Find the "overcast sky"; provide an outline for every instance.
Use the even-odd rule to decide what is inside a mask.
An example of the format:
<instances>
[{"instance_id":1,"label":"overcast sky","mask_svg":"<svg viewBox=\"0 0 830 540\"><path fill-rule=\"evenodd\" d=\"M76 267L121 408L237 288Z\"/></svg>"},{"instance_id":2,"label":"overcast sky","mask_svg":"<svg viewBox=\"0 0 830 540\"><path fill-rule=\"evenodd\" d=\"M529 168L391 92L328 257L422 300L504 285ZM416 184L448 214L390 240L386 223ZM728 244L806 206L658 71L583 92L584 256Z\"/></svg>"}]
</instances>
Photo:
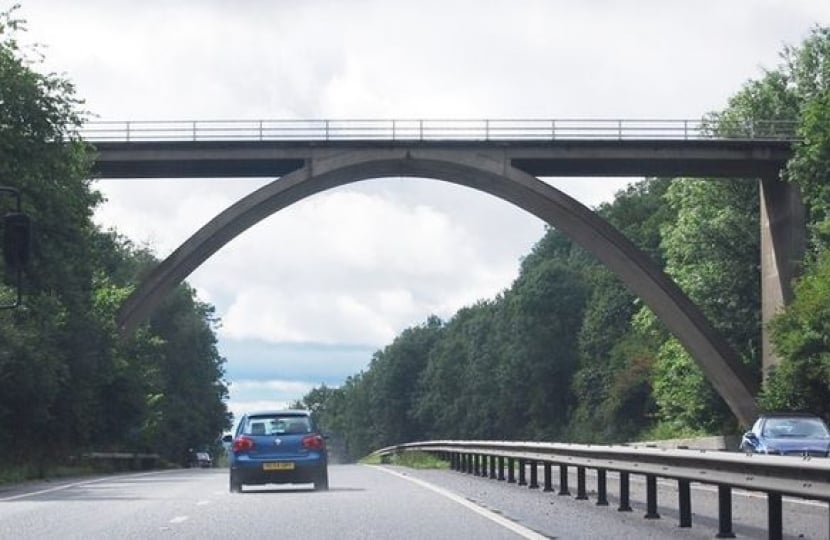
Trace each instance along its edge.
<instances>
[{"instance_id":1,"label":"overcast sky","mask_svg":"<svg viewBox=\"0 0 830 540\"><path fill-rule=\"evenodd\" d=\"M22 0L21 16L29 21L28 39L45 45L46 67L73 80L87 110L103 120L372 118L695 118L722 107L744 82L777 65L783 44L798 44L814 24L830 25L830 0L463 1L165 0ZM320 194L287 208L244 233L203 265L188 279L204 300L214 303L221 318L220 351L226 358L232 411L284 404L323 382L334 386L365 367L374 351L386 345L404 328L423 322L431 313L447 319L460 307L497 294L515 280L520 259L543 234L543 222L493 197L433 180L395 178L367 181ZM97 221L166 256L215 214L271 179L179 180L96 181L107 200L96 212ZM591 207L611 199L630 179L558 179L552 183Z\"/></svg>"}]
</instances>

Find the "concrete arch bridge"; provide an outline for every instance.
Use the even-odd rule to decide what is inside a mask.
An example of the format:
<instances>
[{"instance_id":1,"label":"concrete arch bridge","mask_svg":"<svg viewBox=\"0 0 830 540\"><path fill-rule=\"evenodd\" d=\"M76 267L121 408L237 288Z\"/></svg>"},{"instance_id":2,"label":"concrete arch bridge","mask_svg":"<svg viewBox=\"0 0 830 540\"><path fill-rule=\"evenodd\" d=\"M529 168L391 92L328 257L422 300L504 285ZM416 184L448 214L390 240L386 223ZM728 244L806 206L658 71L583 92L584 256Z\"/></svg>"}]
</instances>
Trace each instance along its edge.
<instances>
[{"instance_id":1,"label":"concrete arch bridge","mask_svg":"<svg viewBox=\"0 0 830 540\"><path fill-rule=\"evenodd\" d=\"M793 125L761 122L730 129L731 136L719 135L719 127L700 120L260 120L255 121L101 122L86 124L81 135L99 150L94 170L100 178L268 177L277 179L236 202L208 222L154 269L120 308L117 321L122 334L130 333L147 317L163 297L220 248L259 221L304 198L341 185L380 177L415 177L442 180L486 192L524 209L569 236L616 274L661 319L691 355L742 424L750 424L758 412L754 399L757 385L732 348L714 329L700 310L658 266L611 225L585 206L538 178L561 176L676 176L753 179L761 182L763 321L791 298L790 285L804 249L804 214L797 188L780 180L781 171L792 153ZM765 337L764 368L775 363Z\"/></svg>"}]
</instances>

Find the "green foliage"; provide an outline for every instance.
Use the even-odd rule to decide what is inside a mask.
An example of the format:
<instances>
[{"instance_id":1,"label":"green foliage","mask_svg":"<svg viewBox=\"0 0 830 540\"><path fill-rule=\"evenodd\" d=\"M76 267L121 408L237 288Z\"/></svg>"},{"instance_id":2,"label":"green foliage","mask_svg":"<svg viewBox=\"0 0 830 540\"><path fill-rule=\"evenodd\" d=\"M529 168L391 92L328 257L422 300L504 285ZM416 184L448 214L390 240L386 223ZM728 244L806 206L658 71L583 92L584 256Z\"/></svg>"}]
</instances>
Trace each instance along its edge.
<instances>
[{"instance_id":1,"label":"green foliage","mask_svg":"<svg viewBox=\"0 0 830 540\"><path fill-rule=\"evenodd\" d=\"M561 234L551 228L522 261L518 279L499 297L459 310L415 361L379 352L369 370L336 391L338 423L357 429L351 449L367 451L399 442L392 433L405 433L403 441L419 434L429 438L547 438L599 442L688 436L735 431L734 418L692 359L654 315L613 276ZM802 139L784 177L800 185L809 214L811 255L805 276L796 289L796 301L773 325L775 344L784 360L766 386L761 403L768 408L805 408L830 416L830 368L827 343L830 276L826 254L830 232L830 29L816 27L802 45L784 49L780 66L745 84L729 101L725 109L706 116L707 125L712 135L778 135L780 127L769 122L793 122ZM649 179L631 186L597 211L666 270L687 293L760 380L760 346L759 197L757 179ZM391 390L403 386L389 373L417 372L418 392ZM398 424L387 414L397 409Z\"/></svg>"},{"instance_id":2,"label":"green foliage","mask_svg":"<svg viewBox=\"0 0 830 540\"><path fill-rule=\"evenodd\" d=\"M690 438L703 437L711 434L703 429L694 429L676 422L668 420L663 420L656 423L644 431L634 439L630 440L633 442L640 441L654 441L684 438Z\"/></svg>"},{"instance_id":3,"label":"green foliage","mask_svg":"<svg viewBox=\"0 0 830 540\"><path fill-rule=\"evenodd\" d=\"M591 292L579 332L579 368L574 377L572 386L576 405L569 420L568 436L572 440L586 442L605 442L629 440L652 422L655 407L651 394L651 372L660 339L652 339L647 332L640 332L633 319L640 309L639 301L608 270L594 262L586 270ZM663 201L670 181L663 179L648 179L629 186L626 190L617 194L613 202L602 205L597 211L659 264L663 261L660 232L662 225L673 218L674 209Z\"/></svg>"},{"instance_id":4,"label":"green foliage","mask_svg":"<svg viewBox=\"0 0 830 540\"><path fill-rule=\"evenodd\" d=\"M17 188L21 192L25 211L34 222L32 261L25 271L24 307L0 313L0 458L4 469L31 477L54 473L54 465L88 450L148 450L163 453L168 460L179 462L189 446L210 445L228 424L221 358L216 351L212 308L196 301L194 292L183 285L155 317L128 340L119 339L113 316L144 270L157 262L148 251L136 249L116 233L97 230L90 217L102 197L92 189L90 169L92 149L79 139L77 130L85 117L71 82L57 75L37 72L41 60L37 50L20 48L17 37L24 27L12 9L0 14L0 184ZM9 289L1 284L6 271L0 265L0 295ZM0 198L0 215L8 210L8 201ZM178 430L182 440L172 440L168 434Z\"/></svg>"},{"instance_id":5,"label":"green foliage","mask_svg":"<svg viewBox=\"0 0 830 540\"><path fill-rule=\"evenodd\" d=\"M772 340L781 362L768 379L760 399L761 406L770 410L807 410L830 419L830 379L828 375L827 304L830 275L828 267L828 249L830 245L830 132L830 28L816 27L800 46L787 48L783 56L785 63L779 68L790 80L789 90L798 102L799 124L798 133L802 139L786 171L789 181L799 184L808 215L808 226L810 251L804 265L805 273L795 286L795 299L771 324Z\"/></svg>"},{"instance_id":6,"label":"green foliage","mask_svg":"<svg viewBox=\"0 0 830 540\"><path fill-rule=\"evenodd\" d=\"M667 264L665 268L751 367L758 373L760 342L760 274L758 254L759 244L759 199L757 181L724 181L682 179L674 181L665 193L665 202L675 210L676 218L662 227L662 242ZM671 423L676 429L717 433L732 429L732 414L693 360L674 338L669 338L660 346L654 366L653 395L662 421ZM649 313L645 318L655 325L657 320Z\"/></svg>"},{"instance_id":7,"label":"green foliage","mask_svg":"<svg viewBox=\"0 0 830 540\"><path fill-rule=\"evenodd\" d=\"M825 251L808 274L801 279L796 286L795 299L782 314L775 319L771 325L776 351L782 359L782 363L771 375L762 395L761 403L764 408L771 410L807 410L830 419L830 252Z\"/></svg>"}]
</instances>

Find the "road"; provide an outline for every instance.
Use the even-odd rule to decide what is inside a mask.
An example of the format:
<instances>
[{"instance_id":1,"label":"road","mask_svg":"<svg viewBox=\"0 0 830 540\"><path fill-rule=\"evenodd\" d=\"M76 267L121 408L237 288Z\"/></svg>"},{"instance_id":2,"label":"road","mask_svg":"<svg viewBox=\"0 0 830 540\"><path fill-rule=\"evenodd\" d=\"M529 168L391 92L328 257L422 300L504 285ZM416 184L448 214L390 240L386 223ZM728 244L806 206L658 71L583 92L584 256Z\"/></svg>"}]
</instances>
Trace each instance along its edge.
<instances>
[{"instance_id":1,"label":"road","mask_svg":"<svg viewBox=\"0 0 830 540\"><path fill-rule=\"evenodd\" d=\"M716 499L710 492L695 492L695 523L692 529L679 529L671 507L661 507L662 520L644 520L642 507L637 508L638 483L632 480L633 513L617 512L610 496L612 507L598 507L594 503L449 471L418 471L396 467L372 467L356 465L334 465L330 467L331 491L318 493L305 486L277 486L249 487L241 494L228 493L226 469L189 469L39 483L0 488L0 538L62 539L163 538L247 538L428 539L589 538L712 538L717 530L717 520L700 514L707 499ZM794 538L827 538L827 506L799 506L799 513L785 515L785 527L795 530ZM735 520L748 519L750 524L735 523L739 537L764 538L765 505L761 499L742 499L735 495ZM669 502L672 486L666 485L663 501Z\"/></svg>"}]
</instances>

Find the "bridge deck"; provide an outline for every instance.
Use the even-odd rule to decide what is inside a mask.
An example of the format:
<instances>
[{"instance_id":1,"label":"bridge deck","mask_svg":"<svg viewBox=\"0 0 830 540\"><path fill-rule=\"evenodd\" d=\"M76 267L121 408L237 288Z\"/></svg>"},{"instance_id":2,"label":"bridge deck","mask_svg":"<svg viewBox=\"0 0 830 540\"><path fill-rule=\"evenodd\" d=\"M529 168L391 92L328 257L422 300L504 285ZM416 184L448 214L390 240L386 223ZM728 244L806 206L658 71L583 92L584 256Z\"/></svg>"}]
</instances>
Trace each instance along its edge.
<instances>
[{"instance_id":1,"label":"bridge deck","mask_svg":"<svg viewBox=\"0 0 830 540\"><path fill-rule=\"evenodd\" d=\"M565 140L543 141L511 140L485 141L444 140L412 141L372 140L303 140L281 141L243 140L111 141L93 142L98 152L94 170L97 177L113 179L130 178L166 178L279 177L301 167L315 157L353 151L381 153L390 150L410 149L414 151L426 149L507 160L515 167L537 177L570 176L675 176L741 178L776 178L792 154L791 141L752 139L696 139L692 140Z\"/></svg>"}]
</instances>

